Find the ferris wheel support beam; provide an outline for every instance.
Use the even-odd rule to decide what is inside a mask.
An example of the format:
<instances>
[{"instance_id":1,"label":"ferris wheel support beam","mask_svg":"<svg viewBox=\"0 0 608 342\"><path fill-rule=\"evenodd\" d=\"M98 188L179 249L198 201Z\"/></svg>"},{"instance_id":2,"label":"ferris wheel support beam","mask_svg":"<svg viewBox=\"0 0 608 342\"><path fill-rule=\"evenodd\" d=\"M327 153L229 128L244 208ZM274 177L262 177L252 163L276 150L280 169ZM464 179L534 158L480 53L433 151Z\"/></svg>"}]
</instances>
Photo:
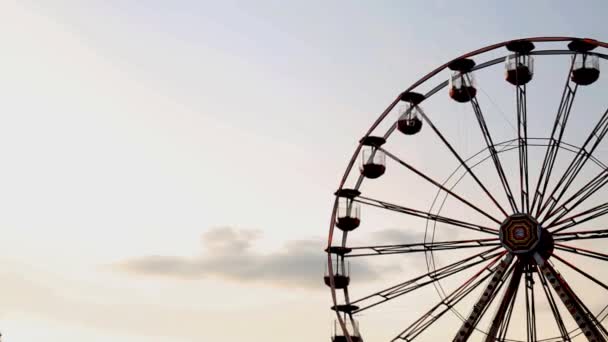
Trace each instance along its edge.
<instances>
[{"instance_id":1,"label":"ferris wheel support beam","mask_svg":"<svg viewBox=\"0 0 608 342\"><path fill-rule=\"evenodd\" d=\"M547 208L546 216L540 221L544 222L553 216L567 210L565 206L559 206L556 211L554 209L585 164L590 158L600 143L608 132L608 108L603 114L581 147L556 185L550 196L552 200L546 202L541 210L542 213Z\"/></svg>"},{"instance_id":2,"label":"ferris wheel support beam","mask_svg":"<svg viewBox=\"0 0 608 342\"><path fill-rule=\"evenodd\" d=\"M535 192L531 207L534 211L534 207L537 206L535 217L539 217L543 200L550 178L559 148L575 97L579 85L571 83L570 76L573 69L575 58L573 57L556 116L552 130L551 139L547 148Z\"/></svg>"},{"instance_id":3,"label":"ferris wheel support beam","mask_svg":"<svg viewBox=\"0 0 608 342\"><path fill-rule=\"evenodd\" d=\"M526 84L516 86L516 102L518 118L518 142L519 150L520 172L520 183L521 205L521 212L530 213L529 192L528 152L527 151L528 144L527 137L527 111L526 88ZM517 55L517 63L520 63L521 56Z\"/></svg>"},{"instance_id":4,"label":"ferris wheel support beam","mask_svg":"<svg viewBox=\"0 0 608 342\"><path fill-rule=\"evenodd\" d=\"M403 331L391 341L393 342L398 340L411 341L423 332L434 323L438 320L448 311L449 311L464 298L470 294L474 290L482 284L496 271L496 268L490 268L505 254L504 252L499 255L481 270L468 280L457 288ZM489 272L484 276L480 277L483 272Z\"/></svg>"},{"instance_id":5,"label":"ferris wheel support beam","mask_svg":"<svg viewBox=\"0 0 608 342\"><path fill-rule=\"evenodd\" d=\"M513 260L513 254L507 254L495 269L495 271L487 286L474 306L467 319L463 323L453 340L453 342L463 342L468 340L481 318L485 313L489 306L504 283L506 277L507 271Z\"/></svg>"},{"instance_id":6,"label":"ferris wheel support beam","mask_svg":"<svg viewBox=\"0 0 608 342\"><path fill-rule=\"evenodd\" d=\"M526 316L527 338L527 342L536 342L537 340L536 311L535 305L534 290L534 285L535 283L533 277L534 270L533 265L528 264L524 266L525 288Z\"/></svg>"},{"instance_id":7,"label":"ferris wheel support beam","mask_svg":"<svg viewBox=\"0 0 608 342\"><path fill-rule=\"evenodd\" d=\"M562 317L554 297L552 293L546 278L542 272L538 272L538 277L542 285L543 291L544 292L555 320L557 326L563 341L567 342L571 341L568 330L565 325Z\"/></svg>"},{"instance_id":8,"label":"ferris wheel support beam","mask_svg":"<svg viewBox=\"0 0 608 342\"><path fill-rule=\"evenodd\" d=\"M534 253L534 258L539 268L564 304L581 330L589 341L606 342L606 336L608 335L602 325L598 322L590 311L575 294L563 277L538 253Z\"/></svg>"},{"instance_id":9,"label":"ferris wheel support beam","mask_svg":"<svg viewBox=\"0 0 608 342\"><path fill-rule=\"evenodd\" d=\"M502 165L487 125L480 106L475 96L473 96L470 101L477 120L479 124L481 131L491 156L497 172L507 197L511 208L515 213L519 211ZM470 85L471 80L467 74L466 76Z\"/></svg>"},{"instance_id":10,"label":"ferris wheel support beam","mask_svg":"<svg viewBox=\"0 0 608 342\"><path fill-rule=\"evenodd\" d=\"M495 314L488 332L483 342L488 342L503 341L506 336L517 293L523 272L523 264L518 261L516 263L508 285L506 289L500 304Z\"/></svg>"},{"instance_id":11,"label":"ferris wheel support beam","mask_svg":"<svg viewBox=\"0 0 608 342\"><path fill-rule=\"evenodd\" d=\"M472 170L466 163L464 159L458 154L452 146L443 135L436 127L421 108L419 108L419 113L424 120L431 128L436 134L444 144L456 158L465 169L491 200L499 209L505 216L509 216L509 215L489 191L483 184Z\"/></svg>"}]
</instances>

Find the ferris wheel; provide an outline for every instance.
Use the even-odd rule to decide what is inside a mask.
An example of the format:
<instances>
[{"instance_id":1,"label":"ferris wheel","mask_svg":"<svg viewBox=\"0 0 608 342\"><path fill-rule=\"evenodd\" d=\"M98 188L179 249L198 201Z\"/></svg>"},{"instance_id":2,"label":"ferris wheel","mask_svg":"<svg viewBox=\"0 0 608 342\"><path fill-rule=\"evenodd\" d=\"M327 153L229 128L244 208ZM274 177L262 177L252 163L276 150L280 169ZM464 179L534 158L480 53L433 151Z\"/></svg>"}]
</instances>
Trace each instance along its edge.
<instances>
[{"instance_id":1,"label":"ferris wheel","mask_svg":"<svg viewBox=\"0 0 608 342\"><path fill-rule=\"evenodd\" d=\"M608 82L600 78L600 60L608 58L608 44L596 40L567 37L538 37L507 41L469 52L431 71L400 94L378 118L360 140L336 191L327 245L327 262L324 282L330 289L336 318L332 340L336 342L359 342L371 336L391 341L608 341L608 330L604 319L608 314L608 253L604 253L608 236L608 221L602 226L604 215L608 218L608 195L603 191L608 181L608 166L601 161L608 148L601 144L608 131ZM392 237L376 243L373 237L381 226L394 226Z\"/></svg>"}]
</instances>

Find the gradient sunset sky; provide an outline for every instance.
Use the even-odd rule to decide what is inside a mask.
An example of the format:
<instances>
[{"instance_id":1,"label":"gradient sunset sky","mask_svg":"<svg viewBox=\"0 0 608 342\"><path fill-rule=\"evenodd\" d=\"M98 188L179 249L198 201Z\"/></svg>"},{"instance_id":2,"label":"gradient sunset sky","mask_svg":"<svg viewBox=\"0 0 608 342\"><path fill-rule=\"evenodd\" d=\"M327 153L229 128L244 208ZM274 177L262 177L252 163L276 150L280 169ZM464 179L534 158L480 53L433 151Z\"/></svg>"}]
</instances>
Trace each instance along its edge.
<instances>
[{"instance_id":1,"label":"gradient sunset sky","mask_svg":"<svg viewBox=\"0 0 608 342\"><path fill-rule=\"evenodd\" d=\"M0 329L4 342L85 342L292 341L328 341L333 318L329 291L322 283L324 252L334 192L359 138L396 95L431 69L463 53L499 41L532 36L576 36L608 41L607 1L175 1L0 1L0 241ZM393 270L388 264L374 270L370 265L353 266L353 277L366 278L388 285L379 270ZM384 336L385 325L380 316L361 329L371 336ZM390 242L394 232L388 222L375 237ZM417 151L411 157L423 163L424 153Z\"/></svg>"}]
</instances>

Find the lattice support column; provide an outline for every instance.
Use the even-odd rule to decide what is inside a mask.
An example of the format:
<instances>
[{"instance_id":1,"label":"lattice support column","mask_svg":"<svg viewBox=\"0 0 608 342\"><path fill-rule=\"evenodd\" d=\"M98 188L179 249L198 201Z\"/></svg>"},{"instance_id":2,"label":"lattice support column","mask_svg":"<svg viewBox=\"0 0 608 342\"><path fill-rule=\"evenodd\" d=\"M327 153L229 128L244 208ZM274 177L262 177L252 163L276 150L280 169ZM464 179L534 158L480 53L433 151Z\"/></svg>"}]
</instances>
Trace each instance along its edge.
<instances>
[{"instance_id":1,"label":"lattice support column","mask_svg":"<svg viewBox=\"0 0 608 342\"><path fill-rule=\"evenodd\" d=\"M534 258L541 271L555 291L581 330L590 342L606 342L606 339L600 330L601 326L597 326L598 323L592 314L584 306L564 279L539 253L535 253Z\"/></svg>"},{"instance_id":2,"label":"lattice support column","mask_svg":"<svg viewBox=\"0 0 608 342\"><path fill-rule=\"evenodd\" d=\"M467 319L463 323L463 324L454 338L452 342L462 342L468 340L480 319L485 312L497 293L500 286L498 285L504 280L504 276L513 259L513 254L507 254L497 267L495 272L490 281L484 290L481 296L473 308Z\"/></svg>"}]
</instances>

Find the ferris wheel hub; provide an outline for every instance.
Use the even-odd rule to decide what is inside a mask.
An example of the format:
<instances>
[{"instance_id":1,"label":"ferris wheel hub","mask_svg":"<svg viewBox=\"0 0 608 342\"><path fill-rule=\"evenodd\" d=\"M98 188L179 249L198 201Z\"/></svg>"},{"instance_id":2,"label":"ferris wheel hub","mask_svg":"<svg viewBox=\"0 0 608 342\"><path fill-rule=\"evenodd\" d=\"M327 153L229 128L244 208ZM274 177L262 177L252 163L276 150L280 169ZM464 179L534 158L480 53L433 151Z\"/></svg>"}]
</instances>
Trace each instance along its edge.
<instances>
[{"instance_id":1,"label":"ferris wheel hub","mask_svg":"<svg viewBox=\"0 0 608 342\"><path fill-rule=\"evenodd\" d=\"M541 226L534 218L527 214L517 213L507 217L500 227L500 240L504 248L514 254L527 254L536 251L541 241L541 235L550 233L543 231Z\"/></svg>"}]
</instances>

